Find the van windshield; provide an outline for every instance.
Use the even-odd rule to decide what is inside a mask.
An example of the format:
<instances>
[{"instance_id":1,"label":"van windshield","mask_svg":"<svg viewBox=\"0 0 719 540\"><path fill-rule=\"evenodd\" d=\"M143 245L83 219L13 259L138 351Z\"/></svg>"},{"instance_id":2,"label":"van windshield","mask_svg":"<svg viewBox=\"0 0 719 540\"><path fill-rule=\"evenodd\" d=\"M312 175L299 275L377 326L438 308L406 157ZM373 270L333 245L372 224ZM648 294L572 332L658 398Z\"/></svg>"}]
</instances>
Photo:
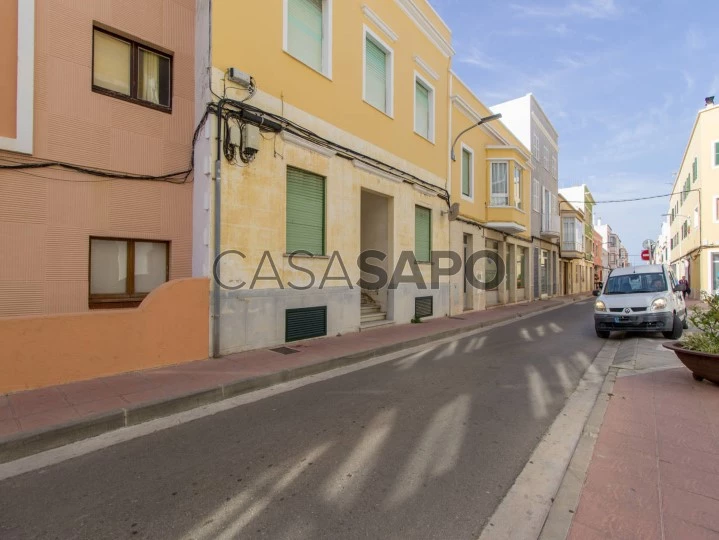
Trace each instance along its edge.
<instances>
[{"instance_id":1,"label":"van windshield","mask_svg":"<svg viewBox=\"0 0 719 540\"><path fill-rule=\"evenodd\" d=\"M663 292L667 290L667 286L665 277L663 273L647 273L643 274L634 274L609 277L606 286L603 293L609 295L627 294L650 293Z\"/></svg>"}]
</instances>

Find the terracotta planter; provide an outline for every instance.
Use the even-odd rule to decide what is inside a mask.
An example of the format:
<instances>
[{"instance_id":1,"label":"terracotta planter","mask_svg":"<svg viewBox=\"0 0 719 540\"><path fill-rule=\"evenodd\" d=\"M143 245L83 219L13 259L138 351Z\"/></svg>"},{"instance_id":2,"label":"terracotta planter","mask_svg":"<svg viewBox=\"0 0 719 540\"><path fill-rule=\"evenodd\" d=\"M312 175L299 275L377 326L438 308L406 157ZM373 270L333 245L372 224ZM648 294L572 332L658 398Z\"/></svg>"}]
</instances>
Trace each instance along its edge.
<instances>
[{"instance_id":1,"label":"terracotta planter","mask_svg":"<svg viewBox=\"0 0 719 540\"><path fill-rule=\"evenodd\" d=\"M705 379L719 385L719 355L703 353L698 351L688 350L683 347L680 342L676 341L662 344L664 347L675 352L680 361L692 372L695 380L700 381Z\"/></svg>"}]
</instances>

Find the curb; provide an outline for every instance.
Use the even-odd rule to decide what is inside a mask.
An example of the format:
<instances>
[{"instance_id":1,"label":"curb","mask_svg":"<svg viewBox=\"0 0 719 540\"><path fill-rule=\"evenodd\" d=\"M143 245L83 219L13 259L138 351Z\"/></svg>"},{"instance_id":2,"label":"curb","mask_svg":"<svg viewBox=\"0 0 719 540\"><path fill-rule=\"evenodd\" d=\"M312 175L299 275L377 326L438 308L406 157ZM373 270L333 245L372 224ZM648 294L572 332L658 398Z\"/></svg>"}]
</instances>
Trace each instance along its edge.
<instances>
[{"instance_id":1,"label":"curb","mask_svg":"<svg viewBox=\"0 0 719 540\"><path fill-rule=\"evenodd\" d=\"M566 401L564 407L547 430L529 458L527 463L482 530L479 540L506 540L538 538L546 528L546 537L555 540L565 537L551 533L546 526L550 514L556 506L557 494L567 476L568 469L587 426L612 366L617 347L608 343L603 346L585 372L574 391Z\"/></svg>"},{"instance_id":2,"label":"curb","mask_svg":"<svg viewBox=\"0 0 719 540\"><path fill-rule=\"evenodd\" d=\"M543 306L531 313L510 315L459 328L450 329L406 341L329 359L315 363L212 387L167 399L162 399L77 420L28 433L0 438L0 464L6 463L126 427L133 426L214 403L286 382L306 377L408 349L517 319L570 305L585 300L589 296L577 296L558 304Z\"/></svg>"},{"instance_id":3,"label":"curb","mask_svg":"<svg viewBox=\"0 0 719 540\"><path fill-rule=\"evenodd\" d=\"M579 503L582 491L597 440L611 396L618 372L618 368L613 365L608 372L594 406L588 418L576 448L568 466L559 489L556 495L538 540L559 540L567 538Z\"/></svg>"}]
</instances>

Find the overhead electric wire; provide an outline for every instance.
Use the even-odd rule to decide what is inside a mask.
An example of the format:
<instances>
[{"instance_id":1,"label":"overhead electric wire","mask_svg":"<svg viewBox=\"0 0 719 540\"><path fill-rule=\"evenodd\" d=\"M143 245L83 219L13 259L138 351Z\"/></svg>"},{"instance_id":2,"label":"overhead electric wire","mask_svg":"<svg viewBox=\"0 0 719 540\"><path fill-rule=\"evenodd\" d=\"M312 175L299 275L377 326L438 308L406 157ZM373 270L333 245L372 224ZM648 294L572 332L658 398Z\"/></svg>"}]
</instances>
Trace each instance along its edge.
<instances>
[{"instance_id":1,"label":"overhead electric wire","mask_svg":"<svg viewBox=\"0 0 719 540\"><path fill-rule=\"evenodd\" d=\"M271 119L283 126L283 130L303 138L319 146L337 151L343 157L360 161L368 165L373 166L386 173L401 177L407 182L422 185L435 192L437 196L449 203L449 194L445 189L422 179L410 173L401 170L381 161L329 140L298 124L280 115L272 113L246 103L230 99L224 99L225 103L233 107Z\"/></svg>"},{"instance_id":2,"label":"overhead electric wire","mask_svg":"<svg viewBox=\"0 0 719 540\"><path fill-rule=\"evenodd\" d=\"M54 160L21 161L12 156L4 155L0 156L0 160L8 163L0 163L0 171L7 170L49 180L72 182L94 182L114 180L159 181L175 184L185 184L194 170L194 150L201 131L204 126L211 111L216 108L216 104L209 104L194 131L191 146L190 167L184 170L160 175L151 175L131 173L109 169L83 166ZM60 168L96 177L98 180L89 180L69 179L45 176L29 172L30 170L47 169Z\"/></svg>"}]
</instances>

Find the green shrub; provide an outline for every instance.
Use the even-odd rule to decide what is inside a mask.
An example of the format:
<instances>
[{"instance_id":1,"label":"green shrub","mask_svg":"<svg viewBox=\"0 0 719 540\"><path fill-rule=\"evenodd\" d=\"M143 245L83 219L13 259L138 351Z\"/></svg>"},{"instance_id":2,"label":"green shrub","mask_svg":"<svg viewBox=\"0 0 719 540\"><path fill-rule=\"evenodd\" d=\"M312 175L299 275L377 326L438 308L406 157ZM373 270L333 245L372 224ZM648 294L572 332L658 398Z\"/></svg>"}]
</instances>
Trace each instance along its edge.
<instances>
[{"instance_id":1,"label":"green shrub","mask_svg":"<svg viewBox=\"0 0 719 540\"><path fill-rule=\"evenodd\" d=\"M711 295L702 291L702 299L707 305L706 309L697 307L689 317L690 322L700 331L688 334L681 341L682 345L687 349L711 354L719 354L719 294Z\"/></svg>"}]
</instances>

